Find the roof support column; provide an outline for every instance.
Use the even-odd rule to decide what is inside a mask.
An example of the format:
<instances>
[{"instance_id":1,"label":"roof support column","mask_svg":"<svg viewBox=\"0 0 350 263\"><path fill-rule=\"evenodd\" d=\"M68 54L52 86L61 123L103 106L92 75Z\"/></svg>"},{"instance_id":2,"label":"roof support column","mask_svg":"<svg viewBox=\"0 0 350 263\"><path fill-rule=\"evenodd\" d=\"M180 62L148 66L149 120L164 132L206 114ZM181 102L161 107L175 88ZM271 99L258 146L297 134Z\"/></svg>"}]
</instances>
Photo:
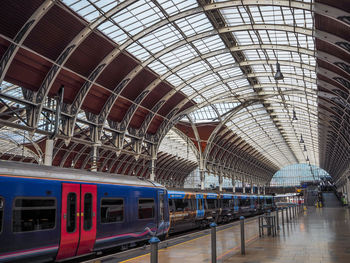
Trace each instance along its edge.
<instances>
[{"instance_id":1,"label":"roof support column","mask_svg":"<svg viewBox=\"0 0 350 263\"><path fill-rule=\"evenodd\" d=\"M257 188L257 194L260 195L260 183L258 181Z\"/></svg>"},{"instance_id":2,"label":"roof support column","mask_svg":"<svg viewBox=\"0 0 350 263\"><path fill-rule=\"evenodd\" d=\"M200 176L201 190L204 190L205 188L205 171L204 170L200 170Z\"/></svg>"},{"instance_id":3,"label":"roof support column","mask_svg":"<svg viewBox=\"0 0 350 263\"><path fill-rule=\"evenodd\" d=\"M236 186L235 175L232 176L232 181L233 193L237 192L236 191Z\"/></svg>"},{"instance_id":4,"label":"roof support column","mask_svg":"<svg viewBox=\"0 0 350 263\"><path fill-rule=\"evenodd\" d=\"M266 195L266 188L264 184L263 187L263 195Z\"/></svg>"},{"instance_id":5,"label":"roof support column","mask_svg":"<svg viewBox=\"0 0 350 263\"><path fill-rule=\"evenodd\" d=\"M91 171L97 171L97 163L98 155L97 157L98 149L98 145L96 144L92 146L92 158Z\"/></svg>"},{"instance_id":6,"label":"roof support column","mask_svg":"<svg viewBox=\"0 0 350 263\"><path fill-rule=\"evenodd\" d=\"M242 183L242 193L246 193L246 189L245 186L246 188L245 181L245 176L243 174L241 175L242 181L241 179Z\"/></svg>"},{"instance_id":7,"label":"roof support column","mask_svg":"<svg viewBox=\"0 0 350 263\"><path fill-rule=\"evenodd\" d=\"M219 191L222 192L223 183L223 179L222 172L220 172L218 173L219 185Z\"/></svg>"},{"instance_id":8,"label":"roof support column","mask_svg":"<svg viewBox=\"0 0 350 263\"><path fill-rule=\"evenodd\" d=\"M155 167L156 159L152 158L150 163L151 167L150 180L153 181L155 180Z\"/></svg>"},{"instance_id":9,"label":"roof support column","mask_svg":"<svg viewBox=\"0 0 350 263\"><path fill-rule=\"evenodd\" d=\"M254 189L253 182L253 178L251 177L250 185L251 187L251 194L254 194Z\"/></svg>"},{"instance_id":10,"label":"roof support column","mask_svg":"<svg viewBox=\"0 0 350 263\"><path fill-rule=\"evenodd\" d=\"M155 172L157 156L157 147L154 145L152 145L151 148L151 160L150 164L151 168L150 175L150 180L153 181L154 181L156 176Z\"/></svg>"},{"instance_id":11,"label":"roof support column","mask_svg":"<svg viewBox=\"0 0 350 263\"><path fill-rule=\"evenodd\" d=\"M46 142L45 146L45 150L44 165L51 166L52 166L53 157L54 141L53 139L47 139Z\"/></svg>"}]
</instances>

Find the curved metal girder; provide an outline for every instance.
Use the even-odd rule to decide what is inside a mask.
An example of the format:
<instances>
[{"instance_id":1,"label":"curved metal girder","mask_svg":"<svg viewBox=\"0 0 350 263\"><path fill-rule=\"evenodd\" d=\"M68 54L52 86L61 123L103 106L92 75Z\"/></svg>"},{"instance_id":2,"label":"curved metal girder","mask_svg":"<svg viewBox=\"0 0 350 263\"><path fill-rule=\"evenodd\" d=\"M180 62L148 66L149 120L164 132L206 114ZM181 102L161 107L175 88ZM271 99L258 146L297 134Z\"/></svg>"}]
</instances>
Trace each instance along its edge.
<instances>
[{"instance_id":1,"label":"curved metal girder","mask_svg":"<svg viewBox=\"0 0 350 263\"><path fill-rule=\"evenodd\" d=\"M0 61L0 84L2 83L7 72L15 56L28 35L37 24L40 20L50 9L54 4L56 0L46 0L34 13L22 27L13 40L15 42L10 44L10 45L2 57Z\"/></svg>"},{"instance_id":2,"label":"curved metal girder","mask_svg":"<svg viewBox=\"0 0 350 263\"><path fill-rule=\"evenodd\" d=\"M95 20L89 24L76 35L75 37L62 52L47 74L38 91L35 98L35 103L39 104L35 111L32 122L32 126L36 128L38 123L41 112L44 105L45 98L46 98L53 84L65 63L70 57L79 45L100 25L109 19L109 17L113 15L122 10L137 0L127 0L122 3L118 4L107 12L101 15ZM74 126L71 130L71 133L74 129Z\"/></svg>"},{"instance_id":3,"label":"curved metal girder","mask_svg":"<svg viewBox=\"0 0 350 263\"><path fill-rule=\"evenodd\" d=\"M179 41L161 50L156 53L150 58L146 60L139 65L130 72L118 85L114 92L107 100L100 114L99 119L99 124L101 128L107 119L112 108L119 95L127 85L129 83L147 66L162 56L182 46L194 41L208 37L217 35L217 30L209 30L209 31L192 36ZM302 48L288 46L286 45L270 45L257 45L263 48L276 49L289 51L294 52L300 52L304 53L308 55L313 55L315 51ZM299 31L306 35L312 35L312 31L306 28L286 26L270 25L265 25L265 29L270 26L276 29L282 30L288 32L292 32ZM228 32L232 32L248 30L246 25L242 26L226 27L218 30L226 33ZM234 51L238 51L237 48L242 48L239 50L244 50L243 46L239 46L237 47L233 47L229 50ZM245 46L246 49L256 49L256 47L252 47L252 45L248 45L250 46ZM149 92L147 88L143 91ZM260 25L255 25L258 27ZM140 101L143 99L141 97Z\"/></svg>"}]
</instances>

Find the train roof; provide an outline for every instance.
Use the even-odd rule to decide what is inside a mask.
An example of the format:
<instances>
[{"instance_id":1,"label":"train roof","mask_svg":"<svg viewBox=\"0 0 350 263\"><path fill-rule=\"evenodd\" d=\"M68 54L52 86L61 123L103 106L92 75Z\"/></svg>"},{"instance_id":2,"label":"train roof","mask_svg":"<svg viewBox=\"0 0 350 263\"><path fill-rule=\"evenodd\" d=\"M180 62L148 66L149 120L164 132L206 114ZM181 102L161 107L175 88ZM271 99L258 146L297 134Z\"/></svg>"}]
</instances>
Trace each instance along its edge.
<instances>
[{"instance_id":1,"label":"train roof","mask_svg":"<svg viewBox=\"0 0 350 263\"><path fill-rule=\"evenodd\" d=\"M96 183L129 185L149 187L164 188L165 187L155 182L150 181L131 176L116 174L109 174L100 172L96 172L74 169L40 165L34 164L29 164L16 162L6 161L0 161L0 175L14 175L26 177L30 177L48 179L55 179L66 180L81 181L91 183Z\"/></svg>"}]
</instances>

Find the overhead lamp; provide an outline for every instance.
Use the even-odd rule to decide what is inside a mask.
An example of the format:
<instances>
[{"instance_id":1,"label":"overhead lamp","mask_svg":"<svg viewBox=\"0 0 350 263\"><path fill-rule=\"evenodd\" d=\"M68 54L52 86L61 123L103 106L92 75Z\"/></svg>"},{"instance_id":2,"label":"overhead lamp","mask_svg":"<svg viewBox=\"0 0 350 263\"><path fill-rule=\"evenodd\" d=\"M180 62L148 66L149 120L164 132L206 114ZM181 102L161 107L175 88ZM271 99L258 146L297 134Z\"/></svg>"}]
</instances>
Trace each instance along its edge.
<instances>
[{"instance_id":1,"label":"overhead lamp","mask_svg":"<svg viewBox=\"0 0 350 263\"><path fill-rule=\"evenodd\" d=\"M301 133L300 143L304 143L304 141Z\"/></svg>"},{"instance_id":2,"label":"overhead lamp","mask_svg":"<svg viewBox=\"0 0 350 263\"><path fill-rule=\"evenodd\" d=\"M292 121L297 121L298 119L296 115L296 112L293 108L293 116Z\"/></svg>"},{"instance_id":3,"label":"overhead lamp","mask_svg":"<svg viewBox=\"0 0 350 263\"><path fill-rule=\"evenodd\" d=\"M282 73L280 67L280 65L277 61L276 66L276 73L274 77L275 80L283 80L284 78L284 77Z\"/></svg>"},{"instance_id":4,"label":"overhead lamp","mask_svg":"<svg viewBox=\"0 0 350 263\"><path fill-rule=\"evenodd\" d=\"M306 162L309 162L309 157L307 155Z\"/></svg>"},{"instance_id":5,"label":"overhead lamp","mask_svg":"<svg viewBox=\"0 0 350 263\"><path fill-rule=\"evenodd\" d=\"M304 147L304 151L307 151L306 146L305 144Z\"/></svg>"}]
</instances>

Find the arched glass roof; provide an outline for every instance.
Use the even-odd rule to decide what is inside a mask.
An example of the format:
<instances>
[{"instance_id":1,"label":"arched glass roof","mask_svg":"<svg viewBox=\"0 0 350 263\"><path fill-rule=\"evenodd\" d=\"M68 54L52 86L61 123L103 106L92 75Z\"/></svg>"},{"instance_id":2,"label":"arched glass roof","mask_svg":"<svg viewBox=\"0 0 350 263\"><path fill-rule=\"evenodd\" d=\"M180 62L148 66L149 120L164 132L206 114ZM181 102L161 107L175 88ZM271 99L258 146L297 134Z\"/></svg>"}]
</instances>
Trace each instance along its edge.
<instances>
[{"instance_id":1,"label":"arched glass roof","mask_svg":"<svg viewBox=\"0 0 350 263\"><path fill-rule=\"evenodd\" d=\"M41 159L45 152L45 139L55 137L53 165L77 167L90 170L91 149L101 171L132 173L138 164L138 176L148 176L145 162L152 163L161 147L173 142L191 148L194 154L189 161L191 170L195 159L200 170L230 176L250 176L259 181L268 182L275 171L294 163L307 163L325 168L334 178L339 178L349 171L349 119L348 106L350 81L349 16L350 10L345 0L334 1L322 0L133 0L82 0L36 1L5 0L1 12L0 35L1 129L5 137L19 144L24 144ZM163 165L168 166L166 159L177 158L162 154ZM279 67L285 78L274 78ZM25 130L22 143L16 134ZM173 176L168 172L162 175L164 180Z\"/></svg>"},{"instance_id":2,"label":"arched glass roof","mask_svg":"<svg viewBox=\"0 0 350 263\"><path fill-rule=\"evenodd\" d=\"M318 128L315 61L314 25L311 0L299 1L209 1L119 1L88 1L64 0L66 4L90 22L98 22L99 16L104 15L120 5L125 4L125 8L111 16L108 20L97 27L120 45L120 50L125 49L141 60L143 66L148 66L160 75L160 79L166 80L197 104L191 110L192 119L196 121L207 121L219 119L267 158L280 168L290 164L309 161L315 165L319 165L318 140L317 126ZM236 114L223 116L232 106L247 102L252 104ZM284 80L275 81L274 77L277 60L281 65L281 70L284 75ZM294 110L298 120L292 121ZM301 134L305 143L300 143ZM182 102L177 106L181 107L186 102Z\"/></svg>"}]
</instances>

